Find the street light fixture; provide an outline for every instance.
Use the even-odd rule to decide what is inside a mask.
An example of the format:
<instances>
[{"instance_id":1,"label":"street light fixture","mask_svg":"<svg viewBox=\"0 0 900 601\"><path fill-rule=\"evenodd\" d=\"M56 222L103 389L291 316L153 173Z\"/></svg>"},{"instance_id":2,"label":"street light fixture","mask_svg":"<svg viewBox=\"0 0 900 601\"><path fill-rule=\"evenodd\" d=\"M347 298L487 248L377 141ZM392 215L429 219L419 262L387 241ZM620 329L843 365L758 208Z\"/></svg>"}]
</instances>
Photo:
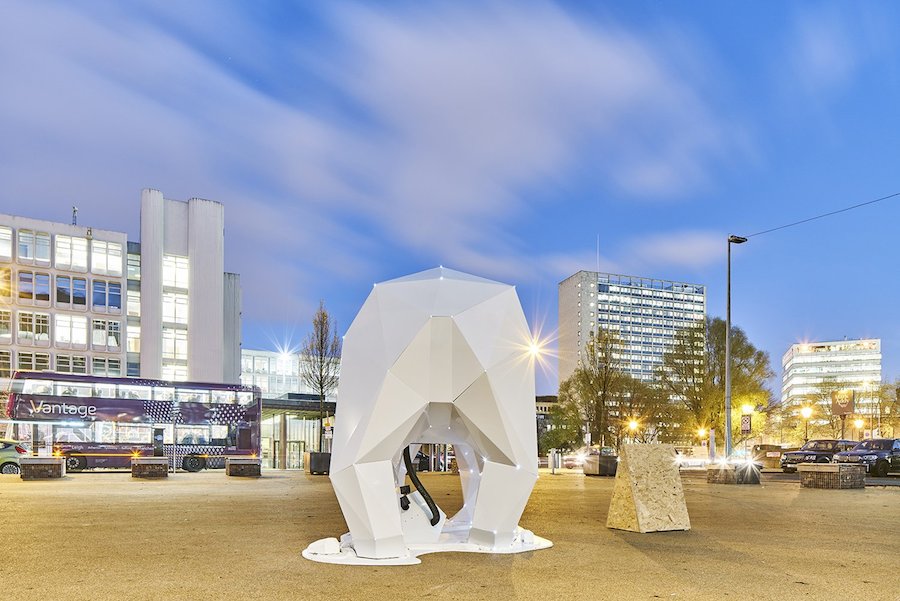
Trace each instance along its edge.
<instances>
[{"instance_id":1,"label":"street light fixture","mask_svg":"<svg viewBox=\"0 0 900 601\"><path fill-rule=\"evenodd\" d=\"M801 409L800 413L805 422L805 437L804 442L808 442L809 438L808 437L808 425L809 419L812 413L812 409L810 407L806 406Z\"/></svg>"},{"instance_id":2,"label":"street light fixture","mask_svg":"<svg viewBox=\"0 0 900 601\"><path fill-rule=\"evenodd\" d=\"M856 418L854 421L854 425L858 431L858 435L860 442L863 438L863 434L862 429L864 425L864 420L861 418Z\"/></svg>"},{"instance_id":3,"label":"street light fixture","mask_svg":"<svg viewBox=\"0 0 900 601\"><path fill-rule=\"evenodd\" d=\"M742 244L747 242L748 238L735 235L729 235L727 246L727 292L726 315L726 344L725 387L725 453L726 457L730 457L732 450L731 402L731 244Z\"/></svg>"}]
</instances>

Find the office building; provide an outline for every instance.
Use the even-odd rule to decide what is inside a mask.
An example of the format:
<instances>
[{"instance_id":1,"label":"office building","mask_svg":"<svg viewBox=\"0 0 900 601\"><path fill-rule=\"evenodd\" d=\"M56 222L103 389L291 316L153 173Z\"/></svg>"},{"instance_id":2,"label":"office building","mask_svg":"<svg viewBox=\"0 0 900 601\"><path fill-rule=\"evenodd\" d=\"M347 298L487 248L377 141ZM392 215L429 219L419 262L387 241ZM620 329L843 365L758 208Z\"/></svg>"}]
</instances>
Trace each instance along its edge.
<instances>
[{"instance_id":1,"label":"office building","mask_svg":"<svg viewBox=\"0 0 900 601\"><path fill-rule=\"evenodd\" d=\"M288 351L283 352L249 349L241 349L241 369L240 380L242 384L250 386L258 386L265 397L271 398L284 397L289 394L308 396L311 399L316 397L317 392L310 388L304 381L301 375L301 364L304 356L299 353ZM334 401L335 391L327 396L327 401Z\"/></svg>"},{"instance_id":2,"label":"office building","mask_svg":"<svg viewBox=\"0 0 900 601\"><path fill-rule=\"evenodd\" d=\"M6 379L16 370L54 371L115 376L124 374L126 361L124 318L125 265L126 235L122 233L0 214L0 379Z\"/></svg>"},{"instance_id":3,"label":"office building","mask_svg":"<svg viewBox=\"0 0 900 601\"><path fill-rule=\"evenodd\" d=\"M586 343L594 331L601 328L615 332L624 344L620 354L624 371L637 379L648 382L655 380L665 351L670 348L679 329L705 319L706 313L706 291L703 285L624 275L583 271L579 271L559 284L559 336L558 345L560 382L569 377L583 359Z\"/></svg>"},{"instance_id":4,"label":"office building","mask_svg":"<svg viewBox=\"0 0 900 601\"><path fill-rule=\"evenodd\" d=\"M240 359L240 292L238 276L224 273L224 206L217 202L194 198L186 202L166 199L158 190L143 190L141 201L140 285L141 332L140 373L143 377L207 382L239 382Z\"/></svg>"},{"instance_id":5,"label":"office building","mask_svg":"<svg viewBox=\"0 0 900 601\"><path fill-rule=\"evenodd\" d=\"M782 403L792 405L809 402L812 398L825 401L830 389L835 388L855 391L857 413L869 413L882 377L881 366L882 359L880 338L800 343L792 345L783 356Z\"/></svg>"},{"instance_id":6,"label":"office building","mask_svg":"<svg viewBox=\"0 0 900 601\"><path fill-rule=\"evenodd\" d=\"M165 200L158 191L144 190L141 206L142 243L128 242L126 233L0 214L0 386L17 370L52 371L110 376L139 376L164 379L238 383L240 375L240 292L238 275L223 273L224 241L222 204L196 198L186 202Z\"/></svg>"}]
</instances>

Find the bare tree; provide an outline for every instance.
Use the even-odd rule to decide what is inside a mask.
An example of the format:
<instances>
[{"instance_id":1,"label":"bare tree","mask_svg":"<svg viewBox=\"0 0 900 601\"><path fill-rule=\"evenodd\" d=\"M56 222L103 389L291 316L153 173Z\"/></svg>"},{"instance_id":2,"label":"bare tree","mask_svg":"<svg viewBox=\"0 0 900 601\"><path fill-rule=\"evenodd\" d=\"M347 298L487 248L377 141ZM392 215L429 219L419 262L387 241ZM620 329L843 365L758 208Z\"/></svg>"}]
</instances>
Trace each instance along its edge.
<instances>
[{"instance_id":1,"label":"bare tree","mask_svg":"<svg viewBox=\"0 0 900 601\"><path fill-rule=\"evenodd\" d=\"M324 425L325 412L324 407L325 397L337 387L340 367L341 340L337 332L336 322L332 318L325 308L324 301L320 301L320 305L313 318L313 329L304 342L302 350L301 367L301 376L303 380L319 397L319 409L320 431L318 450L323 451Z\"/></svg>"}]
</instances>

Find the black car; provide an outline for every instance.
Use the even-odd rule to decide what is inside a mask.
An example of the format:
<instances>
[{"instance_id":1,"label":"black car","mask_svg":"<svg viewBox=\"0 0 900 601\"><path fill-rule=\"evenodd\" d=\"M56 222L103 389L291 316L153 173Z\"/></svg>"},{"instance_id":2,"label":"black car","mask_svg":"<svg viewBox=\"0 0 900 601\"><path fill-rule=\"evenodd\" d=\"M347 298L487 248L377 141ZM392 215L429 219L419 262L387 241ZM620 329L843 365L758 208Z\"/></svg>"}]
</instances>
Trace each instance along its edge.
<instances>
[{"instance_id":1,"label":"black car","mask_svg":"<svg viewBox=\"0 0 900 601\"><path fill-rule=\"evenodd\" d=\"M852 449L859 443L849 440L825 439L807 441L799 450L783 453L781 459L781 467L784 472L793 472L797 470L797 464L804 463L830 463L836 453Z\"/></svg>"},{"instance_id":2,"label":"black car","mask_svg":"<svg viewBox=\"0 0 900 601\"><path fill-rule=\"evenodd\" d=\"M834 459L835 463L860 463L864 464L867 472L876 477L886 477L889 472L900 472L900 438L892 439L871 439L860 442L853 450L842 452L835 455Z\"/></svg>"}]
</instances>

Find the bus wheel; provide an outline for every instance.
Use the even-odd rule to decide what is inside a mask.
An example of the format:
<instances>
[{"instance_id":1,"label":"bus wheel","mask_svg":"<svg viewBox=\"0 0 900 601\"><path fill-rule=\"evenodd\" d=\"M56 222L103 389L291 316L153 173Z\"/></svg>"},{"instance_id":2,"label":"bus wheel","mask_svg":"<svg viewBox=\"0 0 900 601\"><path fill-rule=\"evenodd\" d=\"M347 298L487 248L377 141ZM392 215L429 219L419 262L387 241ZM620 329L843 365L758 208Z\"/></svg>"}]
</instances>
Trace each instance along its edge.
<instances>
[{"instance_id":1,"label":"bus wheel","mask_svg":"<svg viewBox=\"0 0 900 601\"><path fill-rule=\"evenodd\" d=\"M86 467L86 460L83 456L71 455L66 455L66 472L76 472L84 470Z\"/></svg>"},{"instance_id":2,"label":"bus wheel","mask_svg":"<svg viewBox=\"0 0 900 601\"><path fill-rule=\"evenodd\" d=\"M183 458L182 468L186 471L191 472L198 472L206 467L206 462L204 458L194 455L190 455Z\"/></svg>"},{"instance_id":3,"label":"bus wheel","mask_svg":"<svg viewBox=\"0 0 900 601\"><path fill-rule=\"evenodd\" d=\"M21 471L17 464L10 462L3 464L0 468L0 473L5 474L17 474Z\"/></svg>"}]
</instances>

